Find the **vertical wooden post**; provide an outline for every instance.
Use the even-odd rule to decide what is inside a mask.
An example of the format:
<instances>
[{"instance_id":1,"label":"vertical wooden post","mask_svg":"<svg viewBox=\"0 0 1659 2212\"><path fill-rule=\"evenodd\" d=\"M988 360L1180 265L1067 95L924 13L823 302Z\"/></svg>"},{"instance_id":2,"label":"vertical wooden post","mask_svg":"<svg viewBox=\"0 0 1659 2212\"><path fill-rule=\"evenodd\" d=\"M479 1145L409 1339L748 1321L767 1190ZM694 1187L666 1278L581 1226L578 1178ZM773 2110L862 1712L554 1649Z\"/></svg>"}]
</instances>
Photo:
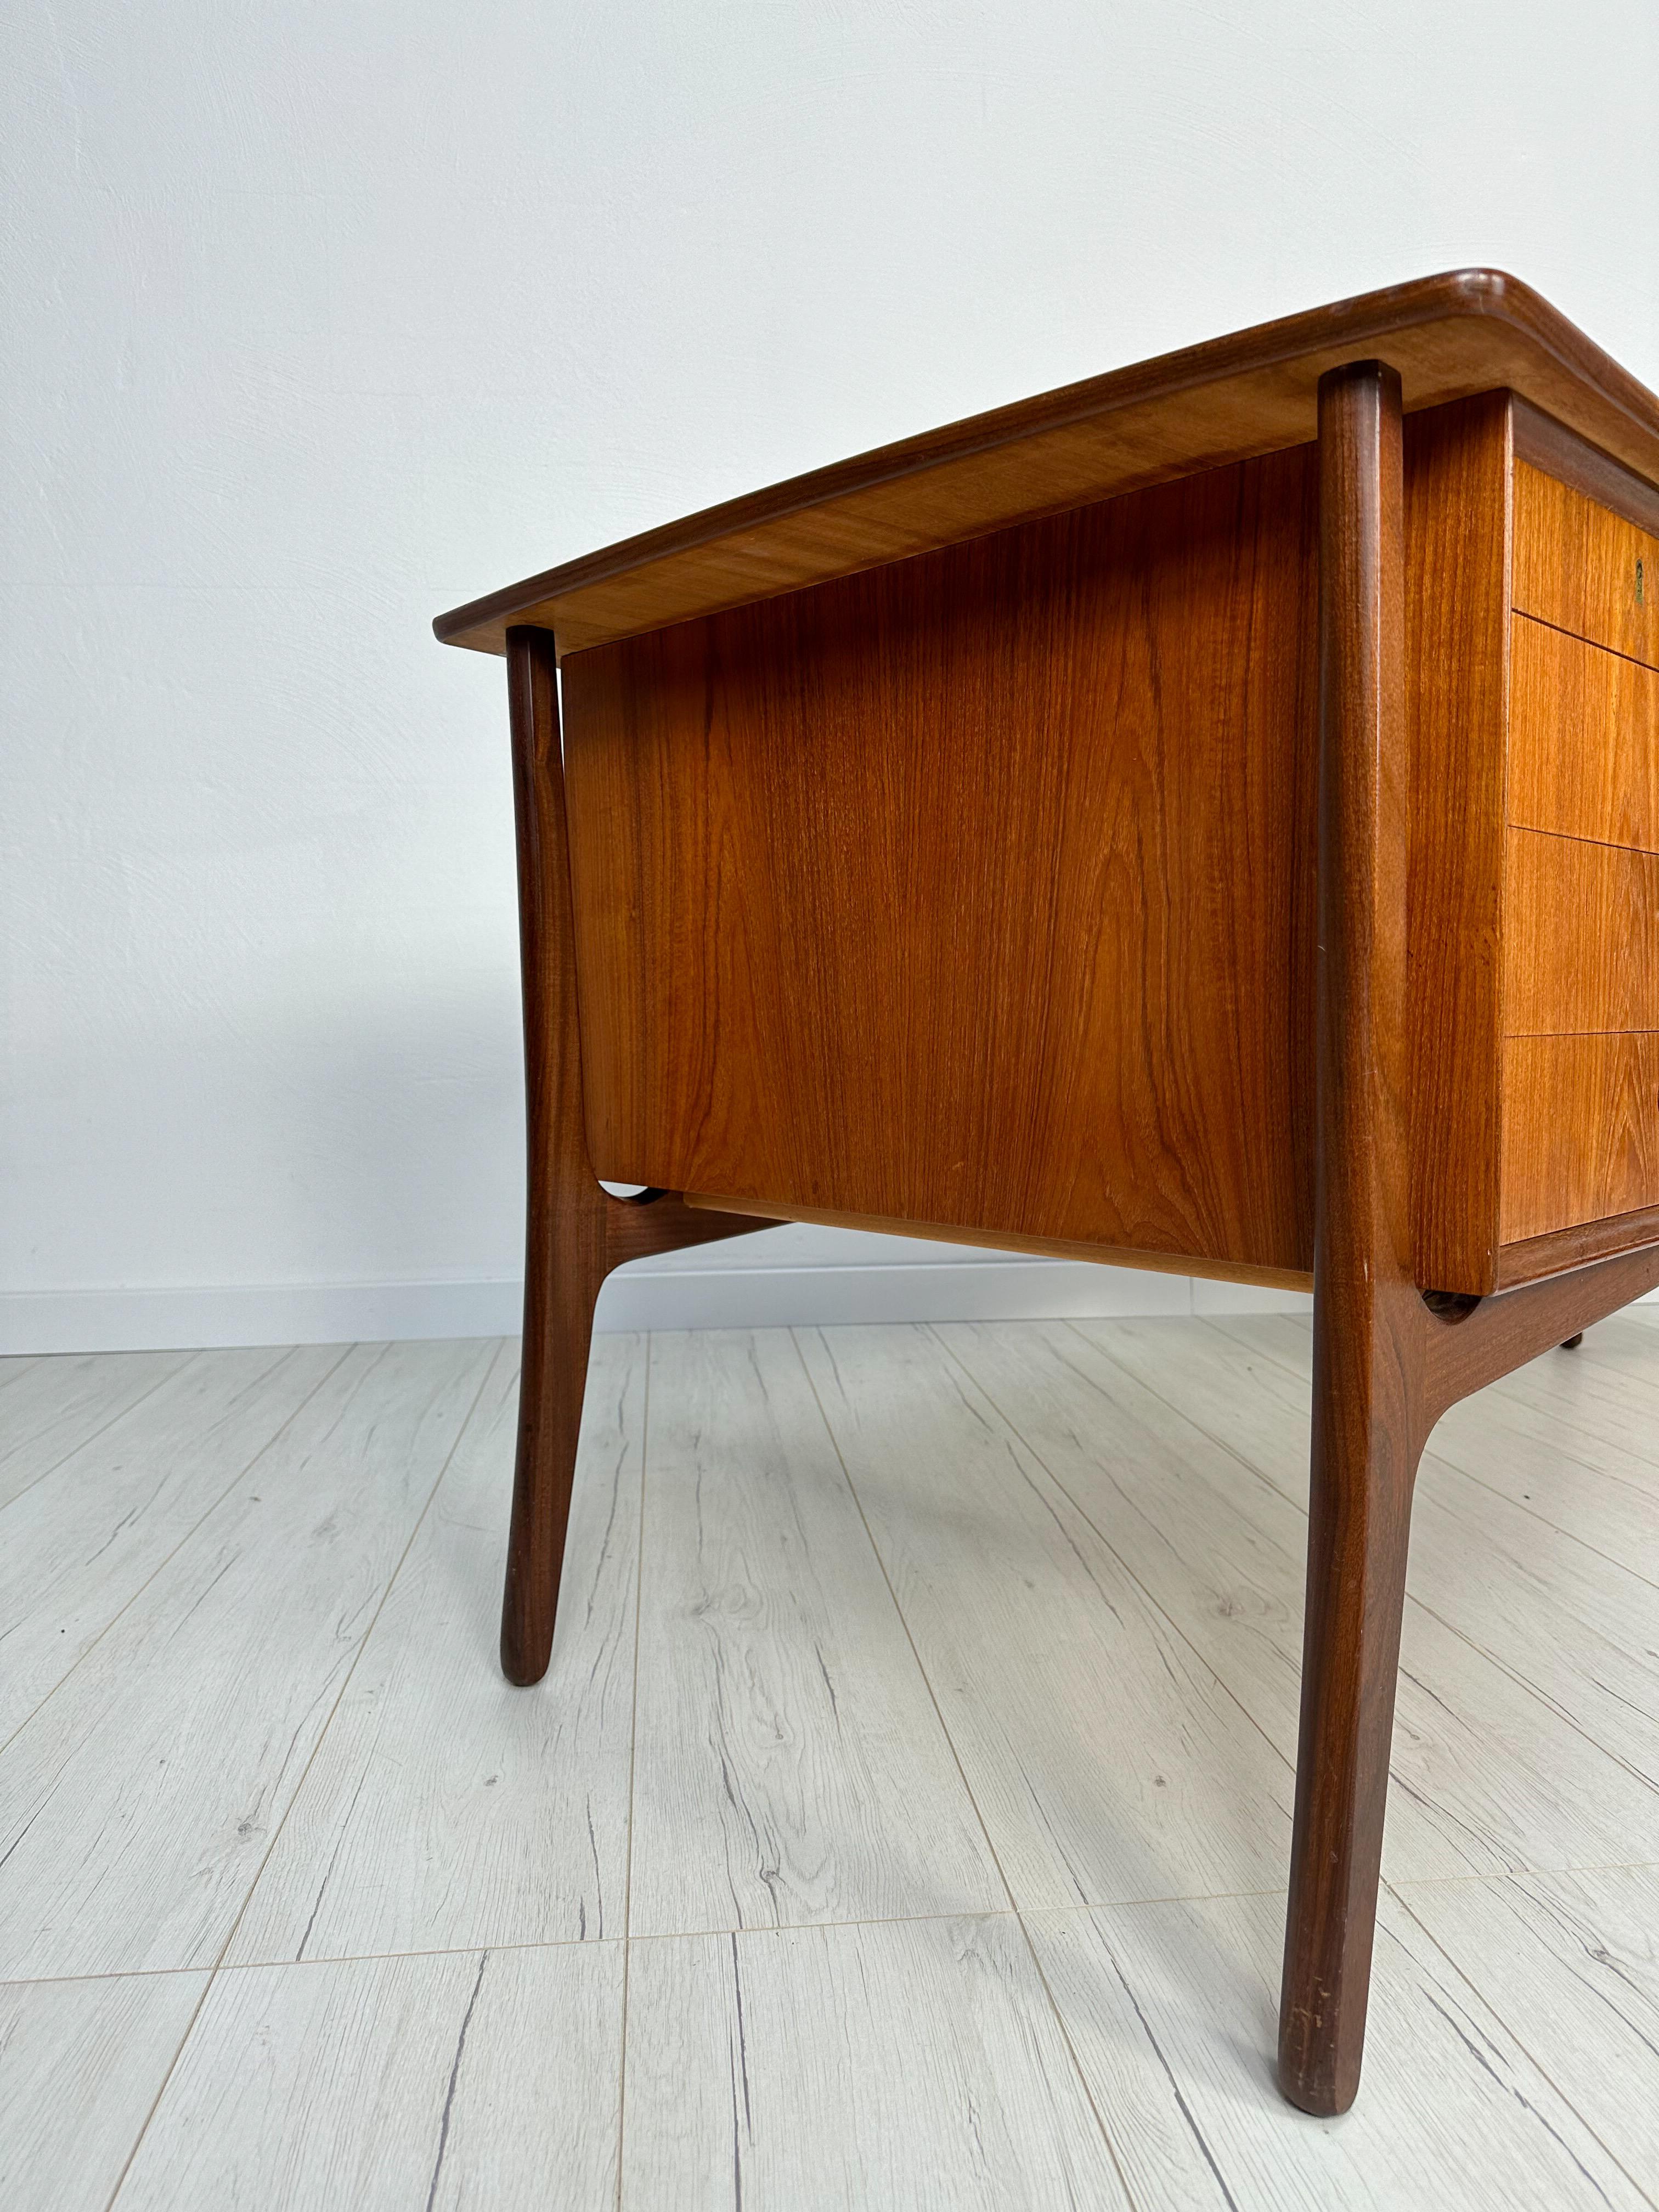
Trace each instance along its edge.
<instances>
[{"instance_id":1,"label":"vertical wooden post","mask_svg":"<svg viewBox=\"0 0 1659 2212\"><path fill-rule=\"evenodd\" d=\"M1311 1490L1303 1694L1279 2048L1280 2084L1290 2100L1316 2114L1345 2111L1358 2090L1366 2013L1393 1719L1412 1492L1419 1455L1427 1315L1413 1279L1410 1245L1407 1010L1407 736L1405 718L1403 483L1401 380L1387 366L1368 362L1328 373L1319 386L1321 744L1315 1349Z\"/></svg>"}]
</instances>

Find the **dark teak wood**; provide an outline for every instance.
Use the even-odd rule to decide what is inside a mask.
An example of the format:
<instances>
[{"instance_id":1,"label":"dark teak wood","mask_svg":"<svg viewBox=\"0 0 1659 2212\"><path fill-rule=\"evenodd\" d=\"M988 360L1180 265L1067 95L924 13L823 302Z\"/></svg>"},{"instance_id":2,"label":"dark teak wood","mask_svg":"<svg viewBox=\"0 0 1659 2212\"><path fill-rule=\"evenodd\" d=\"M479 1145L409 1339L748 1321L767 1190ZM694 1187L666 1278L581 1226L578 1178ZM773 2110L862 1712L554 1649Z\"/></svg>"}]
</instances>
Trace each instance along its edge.
<instances>
[{"instance_id":1,"label":"dark teak wood","mask_svg":"<svg viewBox=\"0 0 1659 2212\"><path fill-rule=\"evenodd\" d=\"M653 1190L642 1200L614 1199L602 1189L589 1163L583 1127L580 1058L556 667L551 638L544 631L518 628L507 637L517 831L526 1079L527 1200L526 1292L518 1442L501 1640L501 1667L514 1683L531 1685L545 1674L550 1655L595 1304L606 1274L625 1261L767 1226L767 1222L689 1209L674 1195Z\"/></svg>"},{"instance_id":2,"label":"dark teak wood","mask_svg":"<svg viewBox=\"0 0 1659 2212\"><path fill-rule=\"evenodd\" d=\"M1659 1283L1659 403L1512 278L1468 270L1338 304L935 432L553 570L439 620L441 637L508 657L519 847L530 1163L524 1366L501 1646L506 1673L531 1683L549 1664L595 1297L622 1261L787 1219L823 1220L1315 1290L1312 1470L1302 1714L1278 2063L1285 2095L1314 2113L1341 2112L1357 2091L1369 1990L1413 1492L1424 1444L1445 1408ZM648 1185L640 1202L606 1196L599 1178Z\"/></svg>"}]
</instances>

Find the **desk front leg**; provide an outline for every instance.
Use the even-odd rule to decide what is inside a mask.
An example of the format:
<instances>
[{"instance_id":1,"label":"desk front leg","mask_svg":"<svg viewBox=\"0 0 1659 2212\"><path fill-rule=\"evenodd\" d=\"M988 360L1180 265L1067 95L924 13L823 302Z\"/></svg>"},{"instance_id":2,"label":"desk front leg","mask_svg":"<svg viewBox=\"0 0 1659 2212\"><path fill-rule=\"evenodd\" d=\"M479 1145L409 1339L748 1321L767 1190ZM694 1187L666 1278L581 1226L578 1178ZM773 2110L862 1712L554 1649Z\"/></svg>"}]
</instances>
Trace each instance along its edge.
<instances>
[{"instance_id":1,"label":"desk front leg","mask_svg":"<svg viewBox=\"0 0 1659 2212\"><path fill-rule=\"evenodd\" d=\"M501 1668L514 1684L531 1685L544 1675L550 1657L596 1301L607 1273L627 1260L773 1226L773 1222L691 1209L670 1193L647 1190L636 1201L610 1197L594 1176L585 1133L571 894L554 638L544 630L517 627L507 634L517 839L526 1084L527 1185L526 1291L517 1452L501 1637Z\"/></svg>"},{"instance_id":2,"label":"desk front leg","mask_svg":"<svg viewBox=\"0 0 1659 2212\"><path fill-rule=\"evenodd\" d=\"M1411 1267L1407 1018L1407 765L1404 666L1403 469L1400 379L1372 362L1331 372L1321 383L1321 742L1314 1404L1304 1663L1279 2051L1280 2084L1292 2102L1318 2114L1346 2110L1358 2089L1369 1988L1413 1483L1419 1458L1426 1314Z\"/></svg>"}]
</instances>

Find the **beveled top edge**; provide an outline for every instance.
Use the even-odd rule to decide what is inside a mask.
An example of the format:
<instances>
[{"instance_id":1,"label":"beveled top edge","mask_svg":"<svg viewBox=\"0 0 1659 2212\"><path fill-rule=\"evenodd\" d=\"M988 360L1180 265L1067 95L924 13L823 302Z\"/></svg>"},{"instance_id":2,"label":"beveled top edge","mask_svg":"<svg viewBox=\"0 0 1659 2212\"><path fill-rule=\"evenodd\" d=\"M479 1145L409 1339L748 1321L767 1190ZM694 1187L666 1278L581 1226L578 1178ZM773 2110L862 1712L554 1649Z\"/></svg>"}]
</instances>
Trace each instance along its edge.
<instances>
[{"instance_id":1,"label":"beveled top edge","mask_svg":"<svg viewBox=\"0 0 1659 2212\"><path fill-rule=\"evenodd\" d=\"M745 554L770 524L1128 409L1150 410L1211 386L1237 385L1247 411L1249 380L1308 364L1312 382L1335 359L1358 359L1389 339L1439 325L1462 325L1473 338L1485 327L1492 335L1492 386L1512 382L1516 340L1555 383L1582 392L1589 419L1571 426L1595 440L1597 428L1625 428L1659 476L1659 399L1530 287L1504 271L1477 267L1440 273L1305 311L1071 384L830 465L619 541L439 615L432 625L439 641L501 653L506 627L518 617L559 630L584 592L741 537ZM1263 409L1261 442L1237 441L1239 455L1295 442ZM734 605L791 586L757 579L756 589L728 592L718 604ZM1407 408L1449 394L1414 392L1407 376ZM1194 447L1191 466L1213 465L1214 453ZM617 635L656 624L637 621L616 625ZM856 556L828 574L872 564ZM936 542L1000 526L995 519ZM1158 473L1181 473L1178 459Z\"/></svg>"}]
</instances>

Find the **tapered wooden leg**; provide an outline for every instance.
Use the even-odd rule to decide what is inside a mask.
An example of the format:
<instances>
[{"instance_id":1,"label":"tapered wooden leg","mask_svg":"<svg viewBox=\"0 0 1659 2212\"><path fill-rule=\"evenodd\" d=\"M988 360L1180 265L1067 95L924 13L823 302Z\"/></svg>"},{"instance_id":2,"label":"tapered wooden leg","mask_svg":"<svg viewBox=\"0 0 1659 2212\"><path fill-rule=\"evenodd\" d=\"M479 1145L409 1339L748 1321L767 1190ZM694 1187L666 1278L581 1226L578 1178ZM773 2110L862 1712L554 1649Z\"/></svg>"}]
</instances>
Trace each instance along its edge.
<instances>
[{"instance_id":1,"label":"tapered wooden leg","mask_svg":"<svg viewBox=\"0 0 1659 2212\"><path fill-rule=\"evenodd\" d=\"M583 1121L566 818L553 639L543 631L515 629L507 641L519 877L526 1081L528 1189L525 1314L518 1443L501 1644L502 1669L514 1683L532 1684L545 1673L550 1652L595 1303L606 1271L606 1200L588 1162Z\"/></svg>"},{"instance_id":2,"label":"tapered wooden leg","mask_svg":"<svg viewBox=\"0 0 1659 2212\"><path fill-rule=\"evenodd\" d=\"M536 629L515 628L507 634L516 817L527 1108L527 1194L526 1293L518 1441L501 1638L502 1670L514 1683L528 1686L544 1676L550 1656L595 1306L605 1275L617 1265L649 1254L769 1228L775 1222L686 1207L676 1195L652 1191L639 1202L611 1198L597 1181L588 1156L584 1121L567 822L553 636Z\"/></svg>"},{"instance_id":3,"label":"tapered wooden leg","mask_svg":"<svg viewBox=\"0 0 1659 2212\"><path fill-rule=\"evenodd\" d=\"M1406 1077L1407 769L1403 685L1403 490L1399 378L1380 363L1333 371L1322 383L1320 939L1317 988L1318 1127L1312 1476L1303 1697L1279 2048L1280 2085L1291 2101L1317 2114L1346 2110L1358 2088L1364 2029L1391 1737L1412 1490L1419 1453L1427 1312L1412 1282Z\"/></svg>"}]
</instances>

